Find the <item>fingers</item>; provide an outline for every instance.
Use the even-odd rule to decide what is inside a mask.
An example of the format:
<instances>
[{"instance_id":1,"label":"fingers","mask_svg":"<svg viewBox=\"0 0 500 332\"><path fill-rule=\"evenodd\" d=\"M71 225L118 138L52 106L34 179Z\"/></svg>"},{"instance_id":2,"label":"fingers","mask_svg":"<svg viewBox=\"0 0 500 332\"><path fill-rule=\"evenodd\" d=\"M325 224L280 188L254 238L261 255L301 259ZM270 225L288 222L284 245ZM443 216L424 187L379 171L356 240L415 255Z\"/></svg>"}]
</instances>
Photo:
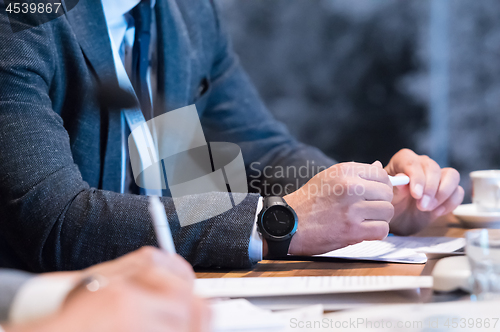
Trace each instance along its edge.
<instances>
[{"instance_id":1,"label":"fingers","mask_svg":"<svg viewBox=\"0 0 500 332\"><path fill-rule=\"evenodd\" d=\"M192 267L186 260L179 255L174 255L162 253L161 257L159 257L159 263L170 272L184 280L189 283L193 284L196 277Z\"/></svg>"},{"instance_id":2,"label":"fingers","mask_svg":"<svg viewBox=\"0 0 500 332\"><path fill-rule=\"evenodd\" d=\"M147 299L147 314L142 319L144 320L148 319L150 324L152 322L158 329L153 331L163 331L190 332L193 318L192 315L194 312L193 308L194 300L194 296L186 294L184 297L172 296L167 297L156 294L151 294Z\"/></svg>"},{"instance_id":3,"label":"fingers","mask_svg":"<svg viewBox=\"0 0 500 332\"><path fill-rule=\"evenodd\" d=\"M355 230L351 235L352 236L349 244L352 244L367 240L379 240L383 239L388 235L389 229L389 223L394 215L394 208L391 202L385 201L362 201L353 205L350 209L350 219L360 221Z\"/></svg>"},{"instance_id":4,"label":"fingers","mask_svg":"<svg viewBox=\"0 0 500 332\"><path fill-rule=\"evenodd\" d=\"M193 287L187 285L189 284L178 277L170 274L170 278L163 279L163 283L171 287L164 287L162 292L154 292L154 296L164 303L157 307L161 309L160 316L164 323L170 327L169 331L203 332L211 330L211 311L207 303L198 297L193 292ZM151 278L144 278L155 284L162 281L162 276L159 274Z\"/></svg>"},{"instance_id":5,"label":"fingers","mask_svg":"<svg viewBox=\"0 0 500 332\"><path fill-rule=\"evenodd\" d=\"M432 211L448 199L453 192L458 188L460 177L459 172L451 168L441 169L438 164L427 156L419 156L420 166L413 165L405 170L407 172L413 173L413 176L409 174L413 187L420 186L423 180L423 192L421 197L417 202L417 208L422 211ZM413 190L412 195L415 199L415 190ZM417 187L417 191L421 190Z\"/></svg>"},{"instance_id":6,"label":"fingers","mask_svg":"<svg viewBox=\"0 0 500 332\"><path fill-rule=\"evenodd\" d=\"M432 213L433 218L437 218L441 216L449 213L453 211L457 206L461 204L464 198L464 189L460 186L458 186L446 201L437 207Z\"/></svg>"},{"instance_id":7,"label":"fingers","mask_svg":"<svg viewBox=\"0 0 500 332\"><path fill-rule=\"evenodd\" d=\"M145 269L133 277L142 287L147 288L156 293L166 295L190 293L193 287L191 282L160 267L153 266Z\"/></svg>"},{"instance_id":8,"label":"fingers","mask_svg":"<svg viewBox=\"0 0 500 332\"><path fill-rule=\"evenodd\" d=\"M158 267L150 267L134 277L143 291L145 290L164 303L157 308L162 308L159 313L166 324L172 327L172 331L202 331L203 326L206 326L209 315L204 311L208 311L194 294L192 282L170 272Z\"/></svg>"},{"instance_id":9,"label":"fingers","mask_svg":"<svg viewBox=\"0 0 500 332\"><path fill-rule=\"evenodd\" d=\"M383 166L381 162L377 160L378 161L376 161L370 165L377 167L382 168L383 168Z\"/></svg>"},{"instance_id":10,"label":"fingers","mask_svg":"<svg viewBox=\"0 0 500 332\"><path fill-rule=\"evenodd\" d=\"M193 305L193 312L191 320L191 327L190 331L195 332L206 332L211 331L211 327L212 313L206 301L198 298L195 298Z\"/></svg>"},{"instance_id":11,"label":"fingers","mask_svg":"<svg viewBox=\"0 0 500 332\"><path fill-rule=\"evenodd\" d=\"M361 178L365 180L374 181L382 183L391 186L390 181L388 175L386 171L382 166L381 161L377 161L370 165L364 164L360 164L356 163L355 166L357 170L356 174Z\"/></svg>"},{"instance_id":12,"label":"fingers","mask_svg":"<svg viewBox=\"0 0 500 332\"><path fill-rule=\"evenodd\" d=\"M450 198L458 188L460 180L460 174L455 169L449 168L445 168L441 170L441 180L435 198L434 204L429 207L429 210L434 210L444 202Z\"/></svg>"},{"instance_id":13,"label":"fingers","mask_svg":"<svg viewBox=\"0 0 500 332\"><path fill-rule=\"evenodd\" d=\"M161 299L162 303L157 307L161 309L158 313L160 318L168 328L162 331L191 332L198 332L211 331L212 329L211 321L212 317L212 313L206 301L191 294L183 297L173 297Z\"/></svg>"},{"instance_id":14,"label":"fingers","mask_svg":"<svg viewBox=\"0 0 500 332\"><path fill-rule=\"evenodd\" d=\"M384 201L391 202L393 198L393 191L392 186L387 185L383 183L372 181L364 180L361 186L362 191L359 189L356 190L355 193L362 194L365 200L370 201Z\"/></svg>"},{"instance_id":15,"label":"fingers","mask_svg":"<svg viewBox=\"0 0 500 332\"><path fill-rule=\"evenodd\" d=\"M374 220L370 221L366 221L362 223L359 232L359 242L366 240L368 241L375 240L382 240L386 238L389 232L389 224L385 221L379 221Z\"/></svg>"},{"instance_id":16,"label":"fingers","mask_svg":"<svg viewBox=\"0 0 500 332\"><path fill-rule=\"evenodd\" d=\"M353 214L358 218L362 220L375 220L384 221L388 224L394 215L394 206L390 202L386 201L362 201L364 202L359 202L353 205L351 209Z\"/></svg>"},{"instance_id":17,"label":"fingers","mask_svg":"<svg viewBox=\"0 0 500 332\"><path fill-rule=\"evenodd\" d=\"M460 176L456 170L449 168L441 169L439 165L433 160L427 156L419 156L412 151L407 149L403 149L394 156L388 166L388 172L393 173L404 173L410 177L410 194L417 202L417 208L421 211L432 211L438 206L448 199L458 186L460 180ZM400 187L396 190L400 194Z\"/></svg>"},{"instance_id":18,"label":"fingers","mask_svg":"<svg viewBox=\"0 0 500 332\"><path fill-rule=\"evenodd\" d=\"M420 163L415 162L407 165L404 169L404 173L410 177L410 193L413 198L418 200L422 198L424 193L425 178L425 174L423 169Z\"/></svg>"},{"instance_id":19,"label":"fingers","mask_svg":"<svg viewBox=\"0 0 500 332\"><path fill-rule=\"evenodd\" d=\"M435 198L441 179L441 169L439 165L433 160L426 156L420 156L421 164L425 174L425 179L424 190L423 195L421 199L418 203L420 210L425 211L431 210L431 206L436 205Z\"/></svg>"},{"instance_id":20,"label":"fingers","mask_svg":"<svg viewBox=\"0 0 500 332\"><path fill-rule=\"evenodd\" d=\"M394 175L401 173L408 175L410 178L410 192L411 196L415 199L421 199L424 193L425 177L424 171L419 160L419 156L412 151L408 149L402 149L391 158L391 160L386 168L389 174Z\"/></svg>"},{"instance_id":21,"label":"fingers","mask_svg":"<svg viewBox=\"0 0 500 332\"><path fill-rule=\"evenodd\" d=\"M194 282L195 276L194 272L190 264L181 257L182 256L169 254L157 248L149 246L146 246L134 252L123 257L119 263L122 265L121 271L126 270L129 274L137 271L141 272L145 269L152 267L156 267L161 268L189 282Z\"/></svg>"}]
</instances>

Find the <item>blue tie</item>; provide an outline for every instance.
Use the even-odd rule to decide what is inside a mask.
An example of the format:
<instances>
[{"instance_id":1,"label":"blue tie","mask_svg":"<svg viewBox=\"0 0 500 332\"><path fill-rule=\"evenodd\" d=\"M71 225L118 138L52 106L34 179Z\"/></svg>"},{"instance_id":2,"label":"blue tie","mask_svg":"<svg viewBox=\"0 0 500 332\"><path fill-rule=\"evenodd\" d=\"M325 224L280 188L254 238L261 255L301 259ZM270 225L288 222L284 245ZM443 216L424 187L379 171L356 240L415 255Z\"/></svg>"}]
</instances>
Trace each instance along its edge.
<instances>
[{"instance_id":1,"label":"blue tie","mask_svg":"<svg viewBox=\"0 0 500 332\"><path fill-rule=\"evenodd\" d=\"M140 107L146 121L152 119L153 115L151 101L148 84L148 70L150 66L149 52L151 40L151 30L152 15L151 0L142 0L137 6L132 9L130 13L134 19L135 33L134 43L132 51L132 70L130 79L140 105ZM128 160L129 156L127 145L127 138L130 134L130 129L126 123L124 116L122 119L123 134L124 136L122 140L124 159L126 164L122 180L122 184L121 193L146 194L144 189L137 187L133 178L130 163Z\"/></svg>"},{"instance_id":2,"label":"blue tie","mask_svg":"<svg viewBox=\"0 0 500 332\"><path fill-rule=\"evenodd\" d=\"M137 6L132 9L131 13L135 22L135 38L132 53L132 83L140 104L143 113L146 120L147 121L153 118L152 108L148 85L148 70L150 66L150 57L151 27L152 17L151 0L142 0Z\"/></svg>"}]
</instances>

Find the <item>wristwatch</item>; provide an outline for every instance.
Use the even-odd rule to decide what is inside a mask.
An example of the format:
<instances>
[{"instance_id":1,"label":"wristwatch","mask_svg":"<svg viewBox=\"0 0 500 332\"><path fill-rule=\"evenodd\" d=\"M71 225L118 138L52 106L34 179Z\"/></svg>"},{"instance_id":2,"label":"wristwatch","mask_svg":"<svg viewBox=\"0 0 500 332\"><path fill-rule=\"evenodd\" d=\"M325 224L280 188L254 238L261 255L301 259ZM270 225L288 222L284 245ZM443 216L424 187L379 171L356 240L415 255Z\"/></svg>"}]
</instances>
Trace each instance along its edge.
<instances>
[{"instance_id":1,"label":"wristwatch","mask_svg":"<svg viewBox=\"0 0 500 332\"><path fill-rule=\"evenodd\" d=\"M267 242L268 250L267 258L273 259L285 257L288 255L288 251L292 237L297 232L298 219L295 212L286 202L283 198L275 196L265 197L262 211L260 212L257 223L258 229Z\"/></svg>"}]
</instances>

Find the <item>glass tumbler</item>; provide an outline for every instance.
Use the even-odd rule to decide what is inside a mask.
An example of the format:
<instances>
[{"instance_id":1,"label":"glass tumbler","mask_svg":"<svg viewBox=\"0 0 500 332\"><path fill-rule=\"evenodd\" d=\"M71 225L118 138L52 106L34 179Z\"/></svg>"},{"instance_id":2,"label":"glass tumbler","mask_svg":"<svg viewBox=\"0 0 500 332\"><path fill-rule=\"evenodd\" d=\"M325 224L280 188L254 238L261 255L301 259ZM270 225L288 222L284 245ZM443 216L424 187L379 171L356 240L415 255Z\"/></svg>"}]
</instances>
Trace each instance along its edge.
<instances>
[{"instance_id":1,"label":"glass tumbler","mask_svg":"<svg viewBox=\"0 0 500 332\"><path fill-rule=\"evenodd\" d=\"M470 263L471 269L471 288L473 300L488 300L494 298L500 298L500 229L497 230L487 229L468 231L466 234L466 253Z\"/></svg>"}]
</instances>

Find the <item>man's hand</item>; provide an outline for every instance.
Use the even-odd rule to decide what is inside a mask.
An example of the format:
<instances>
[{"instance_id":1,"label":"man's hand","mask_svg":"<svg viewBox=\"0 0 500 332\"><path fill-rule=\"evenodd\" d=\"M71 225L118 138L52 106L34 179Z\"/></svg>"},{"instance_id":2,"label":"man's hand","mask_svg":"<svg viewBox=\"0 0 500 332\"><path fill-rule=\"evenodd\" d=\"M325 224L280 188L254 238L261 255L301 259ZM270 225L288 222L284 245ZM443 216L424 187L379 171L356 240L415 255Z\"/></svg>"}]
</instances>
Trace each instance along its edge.
<instances>
[{"instance_id":1,"label":"man's hand","mask_svg":"<svg viewBox=\"0 0 500 332\"><path fill-rule=\"evenodd\" d=\"M195 275L191 265L179 255L169 255L158 249L153 247L144 247L136 251L123 256L117 259L96 265L82 271L85 277L96 274L103 276L111 280L118 278L127 278L132 275L137 274L144 269L150 268L152 266L164 269L173 274L185 280L188 284L193 284L195 279Z\"/></svg>"},{"instance_id":2,"label":"man's hand","mask_svg":"<svg viewBox=\"0 0 500 332\"><path fill-rule=\"evenodd\" d=\"M377 162L372 165L350 162L335 165L313 177L305 186L293 193L284 197L285 201L297 212L299 223L297 232L292 239L289 250L289 254L302 255L311 255L323 253L365 240L376 240L383 239L388 235L389 223L395 211L391 203L393 196L393 189L386 172L382 167L381 163Z\"/></svg>"},{"instance_id":3,"label":"man's hand","mask_svg":"<svg viewBox=\"0 0 500 332\"><path fill-rule=\"evenodd\" d=\"M389 175L407 174L410 178L410 184L406 186L394 187L394 197L392 202L395 208L395 215L391 223L391 232L401 235L408 235L416 232L420 230L437 218L451 212L463 201L464 193L463 187L459 186L460 177L459 172L452 168L445 168L441 169L438 164L427 156L420 156L408 149L403 149L394 155L385 169Z\"/></svg>"},{"instance_id":4,"label":"man's hand","mask_svg":"<svg viewBox=\"0 0 500 332\"><path fill-rule=\"evenodd\" d=\"M120 259L99 265L84 271L82 275L90 274L103 276L107 281L102 289L92 292L84 287L74 290L67 299L61 311L52 317L23 326L13 326L5 328L7 332L64 332L68 331L81 332L108 332L112 331L129 332L141 331L146 332L189 332L210 330L210 311L205 302L193 294L193 286L194 274L189 264L177 255L169 255L150 247L145 247Z\"/></svg>"}]
</instances>

